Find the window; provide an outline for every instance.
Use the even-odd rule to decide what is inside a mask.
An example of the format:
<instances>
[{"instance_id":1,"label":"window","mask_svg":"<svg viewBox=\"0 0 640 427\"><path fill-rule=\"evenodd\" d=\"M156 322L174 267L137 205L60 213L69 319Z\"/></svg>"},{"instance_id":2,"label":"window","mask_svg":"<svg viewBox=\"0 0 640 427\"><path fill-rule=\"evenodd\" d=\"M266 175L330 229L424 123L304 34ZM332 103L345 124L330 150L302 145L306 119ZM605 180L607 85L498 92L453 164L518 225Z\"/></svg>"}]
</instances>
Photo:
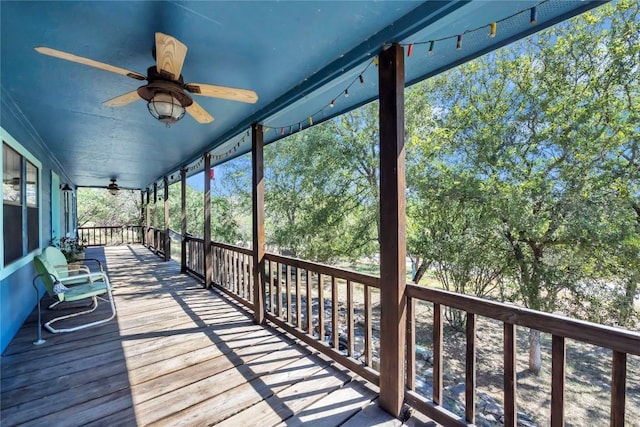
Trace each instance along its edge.
<instances>
[{"instance_id":1,"label":"window","mask_svg":"<svg viewBox=\"0 0 640 427\"><path fill-rule=\"evenodd\" d=\"M4 250L4 265L7 265L39 247L39 195L38 168L10 146L3 142L3 224Z\"/></svg>"}]
</instances>

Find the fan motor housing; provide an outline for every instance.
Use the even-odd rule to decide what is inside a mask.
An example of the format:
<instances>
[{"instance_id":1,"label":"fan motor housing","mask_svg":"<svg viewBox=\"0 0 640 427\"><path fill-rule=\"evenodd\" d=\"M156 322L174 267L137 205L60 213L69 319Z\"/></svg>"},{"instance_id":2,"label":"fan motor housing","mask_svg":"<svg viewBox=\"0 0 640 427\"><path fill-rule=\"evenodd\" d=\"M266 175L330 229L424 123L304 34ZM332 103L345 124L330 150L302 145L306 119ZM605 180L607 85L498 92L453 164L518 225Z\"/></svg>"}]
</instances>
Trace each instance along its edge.
<instances>
[{"instance_id":1,"label":"fan motor housing","mask_svg":"<svg viewBox=\"0 0 640 427\"><path fill-rule=\"evenodd\" d=\"M185 108L193 104L193 100L183 89L184 85L182 75L180 75L178 81L167 79L157 72L156 66L148 67L148 75L147 80L150 82L146 85L142 86L137 89L138 95L149 103L157 92L162 92L170 94L176 98L180 103Z\"/></svg>"}]
</instances>

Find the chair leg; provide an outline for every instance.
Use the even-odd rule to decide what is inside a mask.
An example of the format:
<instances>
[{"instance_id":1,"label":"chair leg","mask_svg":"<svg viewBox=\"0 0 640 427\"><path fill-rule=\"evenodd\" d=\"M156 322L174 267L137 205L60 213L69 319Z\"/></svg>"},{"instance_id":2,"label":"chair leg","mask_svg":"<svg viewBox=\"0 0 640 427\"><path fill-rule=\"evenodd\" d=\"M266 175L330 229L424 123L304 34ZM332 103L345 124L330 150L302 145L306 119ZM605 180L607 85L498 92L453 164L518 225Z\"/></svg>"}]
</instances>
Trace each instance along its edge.
<instances>
[{"instance_id":1,"label":"chair leg","mask_svg":"<svg viewBox=\"0 0 640 427\"><path fill-rule=\"evenodd\" d=\"M56 301L47 307L48 310L52 310L56 311L70 309L81 307L89 307L93 304L90 301L88 304L74 307L66 307L62 304L66 301ZM99 298L105 301L107 301L101 298Z\"/></svg>"},{"instance_id":2,"label":"chair leg","mask_svg":"<svg viewBox=\"0 0 640 427\"><path fill-rule=\"evenodd\" d=\"M116 316L116 311L110 286L107 284L107 291L111 309L111 314L109 318L73 327L61 329L55 329L52 324L61 320L81 315L90 313L96 310L98 303L96 296L92 297L93 303L91 309L59 317L51 320L43 326L52 333L57 333L72 332L101 324L111 320Z\"/></svg>"}]
</instances>

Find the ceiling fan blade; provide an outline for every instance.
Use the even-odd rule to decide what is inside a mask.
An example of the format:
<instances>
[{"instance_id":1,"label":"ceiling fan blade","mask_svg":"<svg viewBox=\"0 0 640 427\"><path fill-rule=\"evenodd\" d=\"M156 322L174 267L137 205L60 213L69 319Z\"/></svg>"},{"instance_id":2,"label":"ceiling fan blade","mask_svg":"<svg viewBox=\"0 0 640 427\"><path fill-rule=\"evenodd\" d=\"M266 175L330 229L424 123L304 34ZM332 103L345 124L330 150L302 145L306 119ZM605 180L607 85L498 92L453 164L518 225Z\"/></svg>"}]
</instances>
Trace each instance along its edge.
<instances>
[{"instance_id":1,"label":"ceiling fan blade","mask_svg":"<svg viewBox=\"0 0 640 427\"><path fill-rule=\"evenodd\" d=\"M215 119L205 110L197 103L194 101L190 106L186 107L186 112L190 115L197 121L202 124L211 123Z\"/></svg>"},{"instance_id":2,"label":"ceiling fan blade","mask_svg":"<svg viewBox=\"0 0 640 427\"><path fill-rule=\"evenodd\" d=\"M130 77L139 80L146 80L146 76L136 72L131 71L104 63L75 55L69 53L46 47L35 47L34 49L39 53L78 63L104 70Z\"/></svg>"},{"instance_id":3,"label":"ceiling fan blade","mask_svg":"<svg viewBox=\"0 0 640 427\"><path fill-rule=\"evenodd\" d=\"M103 102L102 104L106 106L113 107L121 107L129 104L141 98L138 94L137 90L135 90L121 95L111 99Z\"/></svg>"},{"instance_id":4,"label":"ceiling fan blade","mask_svg":"<svg viewBox=\"0 0 640 427\"><path fill-rule=\"evenodd\" d=\"M187 50L186 46L174 37L161 33L155 33L156 45L157 71L162 75L172 80L178 80L180 76Z\"/></svg>"},{"instance_id":5,"label":"ceiling fan blade","mask_svg":"<svg viewBox=\"0 0 640 427\"><path fill-rule=\"evenodd\" d=\"M190 92L198 95L210 97L220 98L249 103L256 103L258 99L256 92L249 90L227 87L194 83L189 83L185 85L185 89Z\"/></svg>"}]
</instances>

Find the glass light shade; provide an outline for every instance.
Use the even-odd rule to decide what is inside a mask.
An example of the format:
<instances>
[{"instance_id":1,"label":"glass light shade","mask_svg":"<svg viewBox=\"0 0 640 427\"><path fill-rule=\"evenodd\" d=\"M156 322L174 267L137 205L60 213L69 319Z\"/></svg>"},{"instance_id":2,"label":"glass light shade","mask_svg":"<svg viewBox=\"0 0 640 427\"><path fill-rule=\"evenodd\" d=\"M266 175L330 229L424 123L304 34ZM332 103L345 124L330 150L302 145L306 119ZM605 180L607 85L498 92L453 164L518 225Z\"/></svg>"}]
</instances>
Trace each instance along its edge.
<instances>
[{"instance_id":1,"label":"glass light shade","mask_svg":"<svg viewBox=\"0 0 640 427\"><path fill-rule=\"evenodd\" d=\"M178 121L185 115L185 108L182 106L177 98L170 94L165 92L156 92L152 99L149 102L147 106L152 116L158 120L169 125Z\"/></svg>"},{"instance_id":2,"label":"glass light shade","mask_svg":"<svg viewBox=\"0 0 640 427\"><path fill-rule=\"evenodd\" d=\"M107 188L110 194L115 196L118 192L119 191L119 187L117 183L116 184L116 179L111 179L111 183L109 184Z\"/></svg>"}]
</instances>

